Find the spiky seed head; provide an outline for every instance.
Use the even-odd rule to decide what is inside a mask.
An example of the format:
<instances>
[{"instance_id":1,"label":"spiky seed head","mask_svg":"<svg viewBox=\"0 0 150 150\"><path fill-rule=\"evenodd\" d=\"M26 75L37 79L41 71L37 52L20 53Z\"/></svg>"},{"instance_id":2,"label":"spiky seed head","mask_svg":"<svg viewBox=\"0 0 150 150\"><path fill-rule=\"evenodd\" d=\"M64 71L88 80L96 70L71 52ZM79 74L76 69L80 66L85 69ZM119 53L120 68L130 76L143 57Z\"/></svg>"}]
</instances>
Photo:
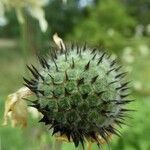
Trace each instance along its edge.
<instances>
[{"instance_id":1,"label":"spiky seed head","mask_svg":"<svg viewBox=\"0 0 150 150\"><path fill-rule=\"evenodd\" d=\"M46 125L50 125L53 130L53 134L58 132L62 135L67 137L70 142L71 138L77 148L80 142L84 146L84 141L88 139L92 139L100 146L102 140L105 141L108 142L109 134L114 134L119 135L115 127L118 125L124 124L123 120L126 115L127 109L124 108L124 105L132 101L125 99L128 95L128 86L129 82L124 82L126 73L121 72L120 69L121 67L117 65L116 60L112 60L110 55L105 54L107 53L96 49L91 50L85 45L81 48L77 45L76 47L73 45L60 52L54 49L53 51L55 55L52 54L52 57L46 61L44 58L39 58L41 69L37 70L34 66L27 66L31 73L32 73L33 77L30 81L24 78L25 84L32 91L36 94L37 100L33 102L32 106L38 109L38 111L42 113L44 117L39 121L45 123ZM101 141L99 137L102 139Z\"/></svg>"}]
</instances>

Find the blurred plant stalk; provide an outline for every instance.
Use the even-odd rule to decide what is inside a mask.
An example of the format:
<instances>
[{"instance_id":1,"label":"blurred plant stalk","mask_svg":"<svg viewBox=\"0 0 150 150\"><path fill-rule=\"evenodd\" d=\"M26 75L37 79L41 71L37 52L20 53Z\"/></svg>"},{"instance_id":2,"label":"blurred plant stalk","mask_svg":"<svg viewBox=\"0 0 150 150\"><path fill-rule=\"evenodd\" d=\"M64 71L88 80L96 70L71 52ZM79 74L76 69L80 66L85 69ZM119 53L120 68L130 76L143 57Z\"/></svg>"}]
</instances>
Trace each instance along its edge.
<instances>
[{"instance_id":1,"label":"blurred plant stalk","mask_svg":"<svg viewBox=\"0 0 150 150\"><path fill-rule=\"evenodd\" d=\"M92 150L92 143L90 142L88 142L88 149L86 150Z\"/></svg>"},{"instance_id":2,"label":"blurred plant stalk","mask_svg":"<svg viewBox=\"0 0 150 150\"><path fill-rule=\"evenodd\" d=\"M55 140L55 142L53 144L53 150L61 150L62 148L62 141Z\"/></svg>"},{"instance_id":3,"label":"blurred plant stalk","mask_svg":"<svg viewBox=\"0 0 150 150\"><path fill-rule=\"evenodd\" d=\"M20 23L19 26L20 24L20 45L22 53L23 59L24 57L24 62L27 62L28 52L29 54L28 50L29 48L27 38L27 19L24 14L24 23Z\"/></svg>"},{"instance_id":4,"label":"blurred plant stalk","mask_svg":"<svg viewBox=\"0 0 150 150\"><path fill-rule=\"evenodd\" d=\"M21 37L20 44L21 49L24 62L28 63L27 62L27 58L30 56L31 56L29 52L30 52L29 44L30 42L28 38L30 37L27 35L31 33L28 33L27 14L33 18L34 18L39 22L39 26L40 26L42 32L46 32L47 28L48 28L48 24L45 17L45 13L44 8L48 3L50 1L40 0L41 1L35 0L0 0L0 19L3 18L3 21L5 17L7 19L5 15L6 12L11 12L9 11L15 10L18 21L20 28L20 33Z\"/></svg>"}]
</instances>

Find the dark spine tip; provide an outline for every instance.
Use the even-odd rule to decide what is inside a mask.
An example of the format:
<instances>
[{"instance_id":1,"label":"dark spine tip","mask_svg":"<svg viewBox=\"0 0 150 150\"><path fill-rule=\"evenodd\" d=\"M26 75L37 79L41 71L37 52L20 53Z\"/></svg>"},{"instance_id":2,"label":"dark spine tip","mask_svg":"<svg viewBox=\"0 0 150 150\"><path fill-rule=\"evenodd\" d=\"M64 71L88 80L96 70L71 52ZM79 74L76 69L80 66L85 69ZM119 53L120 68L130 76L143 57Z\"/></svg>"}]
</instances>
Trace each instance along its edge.
<instances>
[{"instance_id":1,"label":"dark spine tip","mask_svg":"<svg viewBox=\"0 0 150 150\"><path fill-rule=\"evenodd\" d=\"M127 88L122 88L121 91L123 92L131 89L129 88L131 87L125 87Z\"/></svg>"},{"instance_id":2,"label":"dark spine tip","mask_svg":"<svg viewBox=\"0 0 150 150\"><path fill-rule=\"evenodd\" d=\"M121 99L128 97L130 94L123 94L125 95L120 95Z\"/></svg>"},{"instance_id":3,"label":"dark spine tip","mask_svg":"<svg viewBox=\"0 0 150 150\"><path fill-rule=\"evenodd\" d=\"M65 72L65 77L66 81L69 81L68 75L66 70Z\"/></svg>"},{"instance_id":4,"label":"dark spine tip","mask_svg":"<svg viewBox=\"0 0 150 150\"><path fill-rule=\"evenodd\" d=\"M57 99L58 97L54 91L52 91L53 95L54 96L52 97Z\"/></svg>"},{"instance_id":5,"label":"dark spine tip","mask_svg":"<svg viewBox=\"0 0 150 150\"><path fill-rule=\"evenodd\" d=\"M32 82L28 80L24 77L23 76L23 80L29 85L34 85L33 82Z\"/></svg>"},{"instance_id":6,"label":"dark spine tip","mask_svg":"<svg viewBox=\"0 0 150 150\"><path fill-rule=\"evenodd\" d=\"M108 144L108 140L107 135L108 137L107 133L103 127L102 126L99 130L99 132L100 136L104 139L107 144Z\"/></svg>"},{"instance_id":7,"label":"dark spine tip","mask_svg":"<svg viewBox=\"0 0 150 150\"><path fill-rule=\"evenodd\" d=\"M121 107L120 112L125 112L134 111L136 110L122 108Z\"/></svg>"},{"instance_id":8,"label":"dark spine tip","mask_svg":"<svg viewBox=\"0 0 150 150\"><path fill-rule=\"evenodd\" d=\"M121 101L116 101L116 104L119 105L124 105L134 101L135 100L119 100Z\"/></svg>"},{"instance_id":9,"label":"dark spine tip","mask_svg":"<svg viewBox=\"0 0 150 150\"><path fill-rule=\"evenodd\" d=\"M129 80L128 82L126 82L122 84L121 85L121 86L116 88L116 90L120 90L125 87L126 88L130 82Z\"/></svg>"},{"instance_id":10,"label":"dark spine tip","mask_svg":"<svg viewBox=\"0 0 150 150\"><path fill-rule=\"evenodd\" d=\"M39 61L42 67L45 68L46 68L45 64L43 60L39 55L38 57Z\"/></svg>"},{"instance_id":11,"label":"dark spine tip","mask_svg":"<svg viewBox=\"0 0 150 150\"><path fill-rule=\"evenodd\" d=\"M54 58L57 59L58 58L57 55L55 48L53 51L54 51Z\"/></svg>"},{"instance_id":12,"label":"dark spine tip","mask_svg":"<svg viewBox=\"0 0 150 150\"><path fill-rule=\"evenodd\" d=\"M72 132L71 135L73 141L75 145L75 147L78 147L79 143L79 140L77 135L75 134L77 133Z\"/></svg>"},{"instance_id":13,"label":"dark spine tip","mask_svg":"<svg viewBox=\"0 0 150 150\"><path fill-rule=\"evenodd\" d=\"M59 71L56 61L52 58L53 61L56 68L56 71L59 72Z\"/></svg>"},{"instance_id":14,"label":"dark spine tip","mask_svg":"<svg viewBox=\"0 0 150 150\"><path fill-rule=\"evenodd\" d=\"M85 99L88 97L88 93L84 93L86 94L82 94L82 98Z\"/></svg>"},{"instance_id":15,"label":"dark spine tip","mask_svg":"<svg viewBox=\"0 0 150 150\"><path fill-rule=\"evenodd\" d=\"M120 119L115 119L114 122L121 128L123 127L120 125L128 125L122 121L118 120Z\"/></svg>"},{"instance_id":16,"label":"dark spine tip","mask_svg":"<svg viewBox=\"0 0 150 150\"><path fill-rule=\"evenodd\" d=\"M71 46L72 51L74 48L74 43L72 41Z\"/></svg>"},{"instance_id":17,"label":"dark spine tip","mask_svg":"<svg viewBox=\"0 0 150 150\"><path fill-rule=\"evenodd\" d=\"M49 122L48 118L45 116L40 120L38 121L40 122L44 122L46 124L50 123Z\"/></svg>"},{"instance_id":18,"label":"dark spine tip","mask_svg":"<svg viewBox=\"0 0 150 150\"><path fill-rule=\"evenodd\" d=\"M82 79L77 80L77 84L78 86L82 84L84 84L84 78L80 78Z\"/></svg>"},{"instance_id":19,"label":"dark spine tip","mask_svg":"<svg viewBox=\"0 0 150 150\"><path fill-rule=\"evenodd\" d=\"M60 48L61 46L60 51L60 53L63 54L63 53L66 48L66 46L64 50L63 46L61 41L60 43Z\"/></svg>"},{"instance_id":20,"label":"dark spine tip","mask_svg":"<svg viewBox=\"0 0 150 150\"><path fill-rule=\"evenodd\" d=\"M74 58L72 56L72 61L71 68L74 69L75 65Z\"/></svg>"},{"instance_id":21,"label":"dark spine tip","mask_svg":"<svg viewBox=\"0 0 150 150\"><path fill-rule=\"evenodd\" d=\"M104 52L101 57L100 57L98 62L97 65L99 65L102 61L106 53L107 52Z\"/></svg>"},{"instance_id":22,"label":"dark spine tip","mask_svg":"<svg viewBox=\"0 0 150 150\"><path fill-rule=\"evenodd\" d=\"M87 46L86 45L86 41L83 47L83 51L85 51Z\"/></svg>"},{"instance_id":23,"label":"dark spine tip","mask_svg":"<svg viewBox=\"0 0 150 150\"><path fill-rule=\"evenodd\" d=\"M36 74L44 81L44 77L40 74L36 68L32 65L32 67Z\"/></svg>"},{"instance_id":24,"label":"dark spine tip","mask_svg":"<svg viewBox=\"0 0 150 150\"><path fill-rule=\"evenodd\" d=\"M118 80L116 80L111 82L107 85L109 86L110 85L118 82Z\"/></svg>"},{"instance_id":25,"label":"dark spine tip","mask_svg":"<svg viewBox=\"0 0 150 150\"><path fill-rule=\"evenodd\" d=\"M115 78L122 78L126 76L127 74L127 72L122 72L124 73L121 73L115 76Z\"/></svg>"},{"instance_id":26,"label":"dark spine tip","mask_svg":"<svg viewBox=\"0 0 150 150\"><path fill-rule=\"evenodd\" d=\"M53 85L55 85L54 81L54 77L51 76L53 75L48 74L51 78Z\"/></svg>"},{"instance_id":27,"label":"dark spine tip","mask_svg":"<svg viewBox=\"0 0 150 150\"><path fill-rule=\"evenodd\" d=\"M38 57L39 61L42 67L45 68L50 69L50 66L45 59L39 56Z\"/></svg>"},{"instance_id":28,"label":"dark spine tip","mask_svg":"<svg viewBox=\"0 0 150 150\"><path fill-rule=\"evenodd\" d=\"M76 50L77 50L77 54L79 54L79 45L77 43Z\"/></svg>"},{"instance_id":29,"label":"dark spine tip","mask_svg":"<svg viewBox=\"0 0 150 150\"><path fill-rule=\"evenodd\" d=\"M48 63L45 59L44 57L43 60L44 63L48 70L49 68L50 70L50 65Z\"/></svg>"},{"instance_id":30,"label":"dark spine tip","mask_svg":"<svg viewBox=\"0 0 150 150\"><path fill-rule=\"evenodd\" d=\"M93 55L92 60L94 60L97 54L97 53Z\"/></svg>"},{"instance_id":31,"label":"dark spine tip","mask_svg":"<svg viewBox=\"0 0 150 150\"><path fill-rule=\"evenodd\" d=\"M27 65L27 67L34 77L38 80L39 79L39 75Z\"/></svg>"},{"instance_id":32,"label":"dark spine tip","mask_svg":"<svg viewBox=\"0 0 150 150\"><path fill-rule=\"evenodd\" d=\"M26 98L21 98L24 100L36 105L38 104L38 100L33 100L35 101L31 100L30 100Z\"/></svg>"},{"instance_id":33,"label":"dark spine tip","mask_svg":"<svg viewBox=\"0 0 150 150\"><path fill-rule=\"evenodd\" d=\"M116 59L112 61L110 65L110 67L112 67L117 63Z\"/></svg>"},{"instance_id":34,"label":"dark spine tip","mask_svg":"<svg viewBox=\"0 0 150 150\"><path fill-rule=\"evenodd\" d=\"M65 96L67 96L71 95L65 87Z\"/></svg>"},{"instance_id":35,"label":"dark spine tip","mask_svg":"<svg viewBox=\"0 0 150 150\"><path fill-rule=\"evenodd\" d=\"M110 53L107 58L108 59L110 59L111 55Z\"/></svg>"},{"instance_id":36,"label":"dark spine tip","mask_svg":"<svg viewBox=\"0 0 150 150\"><path fill-rule=\"evenodd\" d=\"M23 85L27 87L33 92L37 94L37 87L35 86L29 85L24 83Z\"/></svg>"},{"instance_id":37,"label":"dark spine tip","mask_svg":"<svg viewBox=\"0 0 150 150\"><path fill-rule=\"evenodd\" d=\"M31 104L33 105L29 105L27 106L33 107L39 110L40 109L40 105L38 104Z\"/></svg>"},{"instance_id":38,"label":"dark spine tip","mask_svg":"<svg viewBox=\"0 0 150 150\"><path fill-rule=\"evenodd\" d=\"M36 90L37 92L44 96L44 91L42 90Z\"/></svg>"},{"instance_id":39,"label":"dark spine tip","mask_svg":"<svg viewBox=\"0 0 150 150\"><path fill-rule=\"evenodd\" d=\"M90 65L90 61L85 65L84 70L86 70L84 71L89 70Z\"/></svg>"},{"instance_id":40,"label":"dark spine tip","mask_svg":"<svg viewBox=\"0 0 150 150\"><path fill-rule=\"evenodd\" d=\"M99 75L97 75L91 79L91 84L95 83Z\"/></svg>"},{"instance_id":41,"label":"dark spine tip","mask_svg":"<svg viewBox=\"0 0 150 150\"><path fill-rule=\"evenodd\" d=\"M92 54L94 54L95 53L97 49L95 48L94 48L91 53Z\"/></svg>"},{"instance_id":42,"label":"dark spine tip","mask_svg":"<svg viewBox=\"0 0 150 150\"><path fill-rule=\"evenodd\" d=\"M101 91L95 94L99 95L97 96L99 96L106 92L107 91Z\"/></svg>"},{"instance_id":43,"label":"dark spine tip","mask_svg":"<svg viewBox=\"0 0 150 150\"><path fill-rule=\"evenodd\" d=\"M106 75L109 75L113 70L114 72L115 68L110 69L112 70L107 71Z\"/></svg>"},{"instance_id":44,"label":"dark spine tip","mask_svg":"<svg viewBox=\"0 0 150 150\"><path fill-rule=\"evenodd\" d=\"M117 73L122 67L122 66L118 66L115 70Z\"/></svg>"},{"instance_id":45,"label":"dark spine tip","mask_svg":"<svg viewBox=\"0 0 150 150\"><path fill-rule=\"evenodd\" d=\"M82 57L82 49L80 47L79 52L79 56Z\"/></svg>"},{"instance_id":46,"label":"dark spine tip","mask_svg":"<svg viewBox=\"0 0 150 150\"><path fill-rule=\"evenodd\" d=\"M65 61L67 61L67 51L65 51Z\"/></svg>"},{"instance_id":47,"label":"dark spine tip","mask_svg":"<svg viewBox=\"0 0 150 150\"><path fill-rule=\"evenodd\" d=\"M106 129L106 131L107 131L118 136L119 137L120 137L122 136L118 133L119 131L115 129L115 128L110 125L104 129Z\"/></svg>"}]
</instances>

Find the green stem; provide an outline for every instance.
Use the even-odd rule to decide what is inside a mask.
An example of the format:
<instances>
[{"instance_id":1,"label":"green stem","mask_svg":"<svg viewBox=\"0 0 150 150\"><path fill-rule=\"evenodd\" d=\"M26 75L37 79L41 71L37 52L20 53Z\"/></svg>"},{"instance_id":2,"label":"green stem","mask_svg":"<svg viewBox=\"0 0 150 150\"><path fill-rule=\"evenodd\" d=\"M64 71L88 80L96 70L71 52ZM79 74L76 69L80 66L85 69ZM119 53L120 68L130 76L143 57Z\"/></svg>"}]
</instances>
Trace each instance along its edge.
<instances>
[{"instance_id":1,"label":"green stem","mask_svg":"<svg viewBox=\"0 0 150 150\"><path fill-rule=\"evenodd\" d=\"M27 65L27 61L29 56L29 49L28 42L27 38L28 40L27 33L27 19L25 15L24 16L24 23L20 23L20 46L22 54L22 56L24 63L24 67L26 63ZM27 71L28 70L24 69L25 73L27 73Z\"/></svg>"},{"instance_id":2,"label":"green stem","mask_svg":"<svg viewBox=\"0 0 150 150\"><path fill-rule=\"evenodd\" d=\"M53 150L61 150L62 148L62 142L57 140L56 139L53 146Z\"/></svg>"},{"instance_id":3,"label":"green stem","mask_svg":"<svg viewBox=\"0 0 150 150\"><path fill-rule=\"evenodd\" d=\"M90 142L88 142L88 150L92 150L92 143Z\"/></svg>"},{"instance_id":4,"label":"green stem","mask_svg":"<svg viewBox=\"0 0 150 150\"><path fill-rule=\"evenodd\" d=\"M21 47L22 55L25 62L27 60L28 52L27 53L28 49L27 43L28 45L27 40L27 35L26 31L27 33L26 28L26 23L22 23L24 24L20 24L20 28L21 28L20 32L21 36Z\"/></svg>"}]
</instances>

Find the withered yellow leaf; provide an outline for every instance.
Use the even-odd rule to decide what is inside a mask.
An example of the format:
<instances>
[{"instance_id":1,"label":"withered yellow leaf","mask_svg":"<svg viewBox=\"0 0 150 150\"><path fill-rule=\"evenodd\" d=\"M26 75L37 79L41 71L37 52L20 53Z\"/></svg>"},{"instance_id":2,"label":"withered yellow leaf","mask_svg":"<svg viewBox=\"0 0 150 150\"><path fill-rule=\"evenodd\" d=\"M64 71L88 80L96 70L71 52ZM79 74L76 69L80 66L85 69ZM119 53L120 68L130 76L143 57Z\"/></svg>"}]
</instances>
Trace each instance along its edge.
<instances>
[{"instance_id":1,"label":"withered yellow leaf","mask_svg":"<svg viewBox=\"0 0 150 150\"><path fill-rule=\"evenodd\" d=\"M21 98L26 98L27 96L32 95L32 92L27 87L23 87L21 88L16 92L9 95L8 96L5 103L5 109L4 116L3 125L7 125L8 124L8 120L10 120L12 124L13 127L16 127L17 125L21 125L21 127L26 127L27 125L27 114L28 114L27 110L27 106L26 101L25 101Z\"/></svg>"}]
</instances>

